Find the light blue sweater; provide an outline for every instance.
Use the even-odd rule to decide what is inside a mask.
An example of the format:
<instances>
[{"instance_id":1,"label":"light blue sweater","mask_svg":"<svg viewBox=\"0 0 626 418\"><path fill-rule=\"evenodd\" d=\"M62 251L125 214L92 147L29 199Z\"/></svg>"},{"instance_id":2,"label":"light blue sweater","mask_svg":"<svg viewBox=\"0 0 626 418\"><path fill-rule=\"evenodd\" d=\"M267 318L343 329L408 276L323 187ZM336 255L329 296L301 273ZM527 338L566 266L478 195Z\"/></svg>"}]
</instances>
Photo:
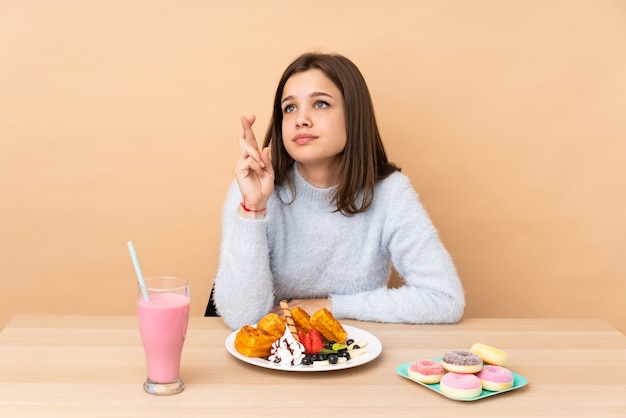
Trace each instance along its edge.
<instances>
[{"instance_id":1,"label":"light blue sweater","mask_svg":"<svg viewBox=\"0 0 626 418\"><path fill-rule=\"evenodd\" d=\"M237 214L241 196L236 181L231 185L223 210L220 262L215 282L215 301L218 312L231 329L256 323L283 299L331 298L333 315L337 318L351 318L366 321L410 323L454 323L461 319L465 305L463 288L452 260L409 180L404 174L397 172L377 184L372 205L366 212L349 217L335 211L330 199L335 187L321 190L309 184L294 167L292 172L296 188L296 200L291 204L281 203L292 201L288 186L276 188L268 203L265 219L246 219ZM406 284L398 289L387 288L392 263Z\"/></svg>"}]
</instances>

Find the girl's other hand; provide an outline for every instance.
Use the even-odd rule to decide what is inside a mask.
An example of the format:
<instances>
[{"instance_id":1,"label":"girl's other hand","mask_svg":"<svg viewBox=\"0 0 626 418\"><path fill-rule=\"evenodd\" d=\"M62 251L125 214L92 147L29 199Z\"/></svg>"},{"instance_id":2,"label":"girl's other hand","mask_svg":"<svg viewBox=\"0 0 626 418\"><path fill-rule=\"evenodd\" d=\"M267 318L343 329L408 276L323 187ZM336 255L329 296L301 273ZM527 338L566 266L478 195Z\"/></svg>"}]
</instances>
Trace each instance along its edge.
<instances>
[{"instance_id":1,"label":"girl's other hand","mask_svg":"<svg viewBox=\"0 0 626 418\"><path fill-rule=\"evenodd\" d=\"M322 298L318 299L293 299L288 302L290 309L297 306L304 310L310 315L311 315L321 308L325 308L331 311L332 306L331 301L327 298ZM282 314L282 309L279 305L272 310L276 313Z\"/></svg>"}]
</instances>

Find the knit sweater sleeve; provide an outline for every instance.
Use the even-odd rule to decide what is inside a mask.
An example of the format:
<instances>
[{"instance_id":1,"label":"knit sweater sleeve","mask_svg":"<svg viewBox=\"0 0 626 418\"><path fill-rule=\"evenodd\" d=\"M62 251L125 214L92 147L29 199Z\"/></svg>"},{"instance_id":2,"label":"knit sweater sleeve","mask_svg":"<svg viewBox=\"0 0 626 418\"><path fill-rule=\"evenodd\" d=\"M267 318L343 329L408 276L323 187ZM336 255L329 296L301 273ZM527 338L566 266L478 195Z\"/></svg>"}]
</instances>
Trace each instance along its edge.
<instances>
[{"instance_id":1,"label":"knit sweater sleeve","mask_svg":"<svg viewBox=\"0 0 626 418\"><path fill-rule=\"evenodd\" d=\"M463 288L450 255L441 241L437 231L421 203L408 178L398 172L391 187L382 187L376 191L377 205L384 205L376 209L377 215L385 218L376 220L384 222L382 242L389 254L393 265L404 280L405 286L395 289L385 287L353 294L332 294L332 309L337 318L352 318L369 321L405 323L453 323L459 321L462 316L465 304Z\"/></svg>"},{"instance_id":2,"label":"knit sweater sleeve","mask_svg":"<svg viewBox=\"0 0 626 418\"><path fill-rule=\"evenodd\" d=\"M232 329L236 329L248 324L255 324L272 309L274 298L272 276L269 264L269 254L267 234L268 217L272 215L269 205L265 219L247 219L240 216L238 211L241 195L236 183L234 181L229 190L224 205L222 215L222 235L219 266L215 280L215 303L218 312L226 324Z\"/></svg>"}]
</instances>

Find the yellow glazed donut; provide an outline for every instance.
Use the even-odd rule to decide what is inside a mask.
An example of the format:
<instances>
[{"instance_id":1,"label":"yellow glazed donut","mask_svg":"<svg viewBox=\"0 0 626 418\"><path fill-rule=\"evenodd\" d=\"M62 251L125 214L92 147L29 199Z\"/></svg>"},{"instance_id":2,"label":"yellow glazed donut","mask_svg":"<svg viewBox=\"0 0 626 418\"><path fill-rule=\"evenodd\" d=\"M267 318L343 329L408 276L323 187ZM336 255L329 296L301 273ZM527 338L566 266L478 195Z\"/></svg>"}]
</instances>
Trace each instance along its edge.
<instances>
[{"instance_id":1,"label":"yellow glazed donut","mask_svg":"<svg viewBox=\"0 0 626 418\"><path fill-rule=\"evenodd\" d=\"M470 352L480 357L485 363L498 366L506 366L508 361L508 357L506 353L496 348L480 343L476 343L471 347Z\"/></svg>"}]
</instances>

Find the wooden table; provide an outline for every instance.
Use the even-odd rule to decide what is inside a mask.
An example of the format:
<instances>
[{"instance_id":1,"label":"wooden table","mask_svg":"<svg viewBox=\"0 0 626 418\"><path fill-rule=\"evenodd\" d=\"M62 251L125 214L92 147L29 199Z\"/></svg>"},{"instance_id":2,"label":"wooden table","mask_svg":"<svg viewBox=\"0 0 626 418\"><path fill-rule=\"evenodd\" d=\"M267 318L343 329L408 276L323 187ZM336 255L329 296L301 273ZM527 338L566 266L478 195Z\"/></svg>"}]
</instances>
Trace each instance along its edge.
<instances>
[{"instance_id":1,"label":"wooden table","mask_svg":"<svg viewBox=\"0 0 626 418\"><path fill-rule=\"evenodd\" d=\"M412 416L515 416L532 417L545 416L626 417L626 337L601 319L466 319L455 325L411 325L370 323L351 321L344 322L371 332L383 343L382 355L370 363L351 369L314 373L281 372L246 364L227 353L224 343L230 332L219 318L192 318L183 354L182 375L187 387L183 393L168 397L158 397L144 393L142 386L145 375L144 354L134 317L54 316L15 316L0 334L0 417L183 417L187 416L218 417L334 417L338 418ZM514 391L471 402L453 401L396 374L398 364L421 358L438 357L448 350L469 348L476 341L499 347L508 353L512 370L528 379L529 385Z\"/></svg>"}]
</instances>

